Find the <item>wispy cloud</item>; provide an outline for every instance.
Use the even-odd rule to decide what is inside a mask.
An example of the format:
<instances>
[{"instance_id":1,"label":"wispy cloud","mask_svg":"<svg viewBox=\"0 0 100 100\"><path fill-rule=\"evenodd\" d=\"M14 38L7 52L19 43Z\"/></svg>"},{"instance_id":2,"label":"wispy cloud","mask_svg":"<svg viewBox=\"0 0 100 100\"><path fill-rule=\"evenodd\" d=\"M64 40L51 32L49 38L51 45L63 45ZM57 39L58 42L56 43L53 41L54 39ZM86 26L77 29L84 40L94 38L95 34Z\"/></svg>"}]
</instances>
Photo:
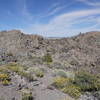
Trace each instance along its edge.
<instances>
[{"instance_id":1,"label":"wispy cloud","mask_svg":"<svg viewBox=\"0 0 100 100\"><path fill-rule=\"evenodd\" d=\"M63 5L59 3L60 4L55 7L50 11L48 11L48 16L51 15L53 15L58 12L64 9L65 8L66 8L72 5L75 1L72 1L72 2L65 4L63 4Z\"/></svg>"},{"instance_id":2,"label":"wispy cloud","mask_svg":"<svg viewBox=\"0 0 100 100\"><path fill-rule=\"evenodd\" d=\"M52 16L53 15L54 16L55 15L66 8L67 8L75 3L77 1L72 1L72 2L65 4L67 3L58 2L60 3L54 3L53 6L52 4L50 8L46 10L47 11L39 15L41 16L38 17L42 18L49 17L47 16Z\"/></svg>"},{"instance_id":3,"label":"wispy cloud","mask_svg":"<svg viewBox=\"0 0 100 100\"><path fill-rule=\"evenodd\" d=\"M24 2L20 2L22 6L21 11L22 16L26 18L26 19L31 22L29 23L28 21L28 27L24 28L24 31L28 33L33 33L40 34L46 36L68 36L75 35L76 33L89 31L96 30L100 30L98 27L99 27L100 23L100 16L97 15L100 15L99 3L95 2L96 3L92 2L88 1L90 0L76 0L67 4L55 3L48 9L47 8L45 12L44 12L38 16L34 16L30 13L28 7L26 6L28 6L26 2L26 0L21 0ZM59 12L63 10L68 7L72 6L72 5L77 2L76 1L84 3L91 6L98 6L98 9L93 9L79 10L61 14ZM35 23L33 22L37 19L47 18L52 15L53 15L48 22L45 23L47 24L43 24L40 22ZM57 14L58 12L59 14Z\"/></svg>"},{"instance_id":4,"label":"wispy cloud","mask_svg":"<svg viewBox=\"0 0 100 100\"><path fill-rule=\"evenodd\" d=\"M50 11L49 11L45 14L42 16L45 17L50 16L55 14L64 8L66 7L64 6L58 6L60 7L56 7Z\"/></svg>"},{"instance_id":5,"label":"wispy cloud","mask_svg":"<svg viewBox=\"0 0 100 100\"><path fill-rule=\"evenodd\" d=\"M31 14L28 8L27 1L29 0L17 0L17 6L20 5L19 8L18 7L21 17L23 17L23 21L25 18L25 21L34 22L36 22L36 20L42 20L42 18L46 18L53 15L54 16L56 16L57 13L62 12L62 10L63 10L68 7L74 4L76 1L72 1L72 2L66 4L63 2L58 2L54 3L49 7L47 8L49 9L47 9L41 13L37 14L39 15L34 14L33 16L32 12Z\"/></svg>"},{"instance_id":6,"label":"wispy cloud","mask_svg":"<svg viewBox=\"0 0 100 100\"><path fill-rule=\"evenodd\" d=\"M21 18L23 18L23 20L29 21L33 21L32 20L34 17L30 12L28 8L27 1L28 0L17 0L16 2L16 6L19 8L17 8Z\"/></svg>"},{"instance_id":7,"label":"wispy cloud","mask_svg":"<svg viewBox=\"0 0 100 100\"><path fill-rule=\"evenodd\" d=\"M78 1L86 4L90 6L94 6L97 7L98 6L99 7L100 6L100 2L88 0L76 0Z\"/></svg>"},{"instance_id":8,"label":"wispy cloud","mask_svg":"<svg viewBox=\"0 0 100 100\"><path fill-rule=\"evenodd\" d=\"M68 13L67 13L57 16L51 20L51 21L46 24L33 24L32 28L31 26L31 31L35 33L36 33L47 36L59 36L57 35L62 36L67 36L69 32L69 36L73 34L71 33L75 34L80 32L80 31L84 32L85 31L89 31L91 28L91 30L95 29L94 30L98 28L96 28L99 24L100 26L99 21L100 23L100 17L95 16L98 15L100 15L100 9L92 9L88 10L84 10L76 11ZM83 23L83 27L82 25ZM77 27L79 28L76 28Z\"/></svg>"},{"instance_id":9,"label":"wispy cloud","mask_svg":"<svg viewBox=\"0 0 100 100\"><path fill-rule=\"evenodd\" d=\"M35 17L30 13L29 12L29 11L27 7L26 2L23 4L23 7L22 12L23 16L27 17L30 21L31 20Z\"/></svg>"}]
</instances>

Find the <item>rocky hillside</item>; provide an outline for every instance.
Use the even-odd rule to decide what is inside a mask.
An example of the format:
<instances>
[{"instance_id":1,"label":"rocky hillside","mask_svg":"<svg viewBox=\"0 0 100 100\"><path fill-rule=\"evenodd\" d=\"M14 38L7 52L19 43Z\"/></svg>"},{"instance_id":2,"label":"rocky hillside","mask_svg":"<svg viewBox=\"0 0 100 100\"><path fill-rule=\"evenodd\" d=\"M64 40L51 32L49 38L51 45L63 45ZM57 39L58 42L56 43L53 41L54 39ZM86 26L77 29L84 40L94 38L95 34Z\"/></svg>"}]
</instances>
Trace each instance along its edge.
<instances>
[{"instance_id":1,"label":"rocky hillside","mask_svg":"<svg viewBox=\"0 0 100 100\"><path fill-rule=\"evenodd\" d=\"M0 32L0 62L6 63L11 62L17 62L27 66L32 66L34 63L42 65L42 58L45 54L49 53L52 57L53 61L51 65L51 67L57 67L57 68L61 67L66 69L67 70L76 70L79 68L87 68L87 70L98 73L100 72L100 32L89 32L85 34L80 34L77 36L69 38L53 39L47 39L37 35L27 35L18 30L13 30L9 31L4 31ZM37 63L36 62L37 60Z\"/></svg>"},{"instance_id":2,"label":"rocky hillside","mask_svg":"<svg viewBox=\"0 0 100 100\"><path fill-rule=\"evenodd\" d=\"M4 31L0 32L0 100L100 100L100 32L89 32L84 34L80 34L77 36L69 38L63 38L57 39L45 38L41 36L35 35L29 35L25 34L18 30L13 30L11 31Z\"/></svg>"}]
</instances>

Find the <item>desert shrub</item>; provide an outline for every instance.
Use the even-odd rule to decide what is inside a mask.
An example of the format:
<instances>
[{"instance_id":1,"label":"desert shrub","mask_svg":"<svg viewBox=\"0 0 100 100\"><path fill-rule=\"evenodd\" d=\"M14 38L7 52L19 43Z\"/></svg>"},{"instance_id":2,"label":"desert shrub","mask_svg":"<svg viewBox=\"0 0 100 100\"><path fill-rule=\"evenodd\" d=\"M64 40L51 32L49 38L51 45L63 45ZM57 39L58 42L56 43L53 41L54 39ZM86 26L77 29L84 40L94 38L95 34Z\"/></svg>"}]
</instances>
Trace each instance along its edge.
<instances>
[{"instance_id":1,"label":"desert shrub","mask_svg":"<svg viewBox=\"0 0 100 100\"><path fill-rule=\"evenodd\" d=\"M33 100L34 99L32 95L32 92L28 89L21 89L21 91L20 91L22 94L22 100Z\"/></svg>"},{"instance_id":2,"label":"desert shrub","mask_svg":"<svg viewBox=\"0 0 100 100\"><path fill-rule=\"evenodd\" d=\"M14 72L18 73L19 71L19 67L17 66L8 66L8 69Z\"/></svg>"},{"instance_id":3,"label":"desert shrub","mask_svg":"<svg viewBox=\"0 0 100 100\"><path fill-rule=\"evenodd\" d=\"M50 64L52 62L52 58L50 54L47 53L44 57L43 55L43 60L46 64Z\"/></svg>"},{"instance_id":4,"label":"desert shrub","mask_svg":"<svg viewBox=\"0 0 100 100\"><path fill-rule=\"evenodd\" d=\"M34 81L34 78L32 74L26 72L20 71L17 73L22 76L23 77L24 77L30 82Z\"/></svg>"},{"instance_id":5,"label":"desert shrub","mask_svg":"<svg viewBox=\"0 0 100 100\"><path fill-rule=\"evenodd\" d=\"M23 66L21 66L14 62L11 63L7 64L9 65L6 65L8 69L14 72L19 73L19 72L24 70Z\"/></svg>"},{"instance_id":6,"label":"desert shrub","mask_svg":"<svg viewBox=\"0 0 100 100\"><path fill-rule=\"evenodd\" d=\"M100 80L97 76L85 71L80 71L76 73L74 81L74 84L80 87L81 91L86 91L99 90L100 88Z\"/></svg>"},{"instance_id":7,"label":"desert shrub","mask_svg":"<svg viewBox=\"0 0 100 100\"><path fill-rule=\"evenodd\" d=\"M69 80L67 78L61 77L56 77L53 79L53 83L52 86L53 84L56 88L60 89L64 87L67 82L68 84Z\"/></svg>"},{"instance_id":8,"label":"desert shrub","mask_svg":"<svg viewBox=\"0 0 100 100\"><path fill-rule=\"evenodd\" d=\"M6 67L4 66L0 66L0 73L7 73L8 71Z\"/></svg>"},{"instance_id":9,"label":"desert shrub","mask_svg":"<svg viewBox=\"0 0 100 100\"><path fill-rule=\"evenodd\" d=\"M9 81L5 79L5 80L2 81L2 83L5 87L6 86L9 84Z\"/></svg>"},{"instance_id":10,"label":"desert shrub","mask_svg":"<svg viewBox=\"0 0 100 100\"><path fill-rule=\"evenodd\" d=\"M82 71L77 72L73 75L72 73L72 75L75 77L71 78L72 76L70 77L71 74L70 74L66 75L67 77L66 79L65 74L67 73L64 72L64 77L63 74L62 75L63 71L62 70L60 74L61 76L56 77L55 79L54 77L53 86L54 86L58 89L63 91L63 92L68 94L74 98L77 99L81 94L81 92L91 91L95 92L93 91L100 91L100 80L98 75L94 75L90 73L85 71L86 72Z\"/></svg>"},{"instance_id":11,"label":"desert shrub","mask_svg":"<svg viewBox=\"0 0 100 100\"><path fill-rule=\"evenodd\" d=\"M34 79L33 75L29 74L26 74L26 77L29 82L35 81L34 80Z\"/></svg>"},{"instance_id":12,"label":"desert shrub","mask_svg":"<svg viewBox=\"0 0 100 100\"><path fill-rule=\"evenodd\" d=\"M76 99L81 95L80 90L80 88L76 86L72 85L66 85L62 90L63 92L68 94L74 98Z\"/></svg>"},{"instance_id":13,"label":"desert shrub","mask_svg":"<svg viewBox=\"0 0 100 100\"><path fill-rule=\"evenodd\" d=\"M9 76L5 73L1 73L0 76L0 82L5 86L7 86L9 83Z\"/></svg>"},{"instance_id":14,"label":"desert shrub","mask_svg":"<svg viewBox=\"0 0 100 100\"><path fill-rule=\"evenodd\" d=\"M22 76L23 77L24 77L30 82L34 80L33 74L32 76L30 73L25 72L22 66L19 66L15 64L17 63L12 63L6 67L8 68L8 69L12 71L17 73L17 74Z\"/></svg>"},{"instance_id":15,"label":"desert shrub","mask_svg":"<svg viewBox=\"0 0 100 100\"><path fill-rule=\"evenodd\" d=\"M24 93L22 96L22 100L33 100L34 98L33 99L32 93Z\"/></svg>"},{"instance_id":16,"label":"desert shrub","mask_svg":"<svg viewBox=\"0 0 100 100\"><path fill-rule=\"evenodd\" d=\"M27 77L27 74L29 74L23 71L19 71L17 74L22 76L23 77Z\"/></svg>"},{"instance_id":17,"label":"desert shrub","mask_svg":"<svg viewBox=\"0 0 100 100\"><path fill-rule=\"evenodd\" d=\"M58 69L57 71L57 68L54 72L55 76L59 76L62 77L67 78L66 72L63 70Z\"/></svg>"},{"instance_id":18,"label":"desert shrub","mask_svg":"<svg viewBox=\"0 0 100 100\"><path fill-rule=\"evenodd\" d=\"M59 70L55 70L54 73L57 77L58 76L71 79L74 80L75 75L74 72L61 70L62 69L57 69Z\"/></svg>"},{"instance_id":19,"label":"desert shrub","mask_svg":"<svg viewBox=\"0 0 100 100\"><path fill-rule=\"evenodd\" d=\"M67 94L68 94L74 98L76 99L80 96L81 92L80 94L80 88L71 83L71 80L67 78L61 77L58 77L54 78L53 86L54 86L58 89L62 91Z\"/></svg>"},{"instance_id":20,"label":"desert shrub","mask_svg":"<svg viewBox=\"0 0 100 100\"><path fill-rule=\"evenodd\" d=\"M13 56L13 55L10 51L8 54L7 52L7 56Z\"/></svg>"},{"instance_id":21,"label":"desert shrub","mask_svg":"<svg viewBox=\"0 0 100 100\"><path fill-rule=\"evenodd\" d=\"M36 76L41 78L41 77L45 76L44 75L43 71L39 70L38 69L35 73Z\"/></svg>"},{"instance_id":22,"label":"desert shrub","mask_svg":"<svg viewBox=\"0 0 100 100\"><path fill-rule=\"evenodd\" d=\"M34 73L35 69L34 67L31 67L26 70L30 73Z\"/></svg>"},{"instance_id":23,"label":"desert shrub","mask_svg":"<svg viewBox=\"0 0 100 100\"><path fill-rule=\"evenodd\" d=\"M4 73L1 73L0 76L0 81L2 81L8 79L8 75Z\"/></svg>"},{"instance_id":24,"label":"desert shrub","mask_svg":"<svg viewBox=\"0 0 100 100\"><path fill-rule=\"evenodd\" d=\"M75 76L75 72L71 71L66 71L67 78L71 79L69 80L74 80Z\"/></svg>"},{"instance_id":25,"label":"desert shrub","mask_svg":"<svg viewBox=\"0 0 100 100\"><path fill-rule=\"evenodd\" d=\"M17 66L17 63L15 62L11 62L6 65L8 66Z\"/></svg>"}]
</instances>

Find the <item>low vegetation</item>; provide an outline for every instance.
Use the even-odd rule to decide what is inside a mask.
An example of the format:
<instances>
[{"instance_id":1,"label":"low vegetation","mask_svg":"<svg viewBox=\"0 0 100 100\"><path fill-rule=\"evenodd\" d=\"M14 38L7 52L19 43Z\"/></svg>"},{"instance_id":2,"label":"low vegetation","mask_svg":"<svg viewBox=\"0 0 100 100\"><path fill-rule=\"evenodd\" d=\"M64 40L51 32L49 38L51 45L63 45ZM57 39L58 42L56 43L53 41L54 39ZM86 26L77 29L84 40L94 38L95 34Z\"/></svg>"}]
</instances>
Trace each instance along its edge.
<instances>
[{"instance_id":1,"label":"low vegetation","mask_svg":"<svg viewBox=\"0 0 100 100\"><path fill-rule=\"evenodd\" d=\"M69 94L71 96L76 99L82 94L80 93L94 91L99 91L100 89L100 78L99 80L98 75L94 75L88 72L80 71L78 72L76 72L73 80L73 77L72 79L69 77L65 77L65 71L63 74L62 73L60 77L55 77L53 83L54 86L58 89L64 92L65 93Z\"/></svg>"},{"instance_id":2,"label":"low vegetation","mask_svg":"<svg viewBox=\"0 0 100 100\"><path fill-rule=\"evenodd\" d=\"M49 64L52 62L52 58L50 54L47 53L47 54L43 56L43 59L44 63Z\"/></svg>"},{"instance_id":3,"label":"low vegetation","mask_svg":"<svg viewBox=\"0 0 100 100\"><path fill-rule=\"evenodd\" d=\"M80 96L81 92L80 94L80 88L72 84L70 79L62 77L57 77L53 79L55 80L54 81L53 85L58 89L62 91L63 91L63 92L68 94L76 99Z\"/></svg>"},{"instance_id":4,"label":"low vegetation","mask_svg":"<svg viewBox=\"0 0 100 100\"><path fill-rule=\"evenodd\" d=\"M58 76L66 78L74 79L75 75L75 73L71 71L65 71L61 69L57 69L53 72L54 76Z\"/></svg>"},{"instance_id":5,"label":"low vegetation","mask_svg":"<svg viewBox=\"0 0 100 100\"><path fill-rule=\"evenodd\" d=\"M33 97L31 93L27 94L26 92L24 95L23 93L22 100L33 100Z\"/></svg>"},{"instance_id":6,"label":"low vegetation","mask_svg":"<svg viewBox=\"0 0 100 100\"><path fill-rule=\"evenodd\" d=\"M26 78L29 82L35 81L34 80L34 78L32 74L30 73L25 72L22 66L18 65L16 65L18 64L13 62L11 63L10 63L6 65L4 65L6 66L2 68L1 66L0 71L1 72L4 74L0 74L0 81L2 79L3 82L1 83L6 84L8 82L6 81L8 77L7 72L7 71L14 72L19 75Z\"/></svg>"},{"instance_id":7,"label":"low vegetation","mask_svg":"<svg viewBox=\"0 0 100 100\"><path fill-rule=\"evenodd\" d=\"M40 69L37 69L35 72L36 77L38 77L42 78L44 76L44 72Z\"/></svg>"},{"instance_id":8,"label":"low vegetation","mask_svg":"<svg viewBox=\"0 0 100 100\"><path fill-rule=\"evenodd\" d=\"M61 77L55 77L53 81L53 85L57 88L60 89L64 87L66 82L69 81L65 78Z\"/></svg>"},{"instance_id":9,"label":"low vegetation","mask_svg":"<svg viewBox=\"0 0 100 100\"><path fill-rule=\"evenodd\" d=\"M0 82L3 83L1 84L5 86L9 84L9 76L7 74L3 73L1 73L0 76Z\"/></svg>"},{"instance_id":10,"label":"low vegetation","mask_svg":"<svg viewBox=\"0 0 100 100\"><path fill-rule=\"evenodd\" d=\"M9 81L8 80L4 80L3 79L2 84L5 86L9 85Z\"/></svg>"},{"instance_id":11,"label":"low vegetation","mask_svg":"<svg viewBox=\"0 0 100 100\"><path fill-rule=\"evenodd\" d=\"M13 55L10 51L9 53L5 54L10 57L10 56L14 56Z\"/></svg>"},{"instance_id":12,"label":"low vegetation","mask_svg":"<svg viewBox=\"0 0 100 100\"><path fill-rule=\"evenodd\" d=\"M88 72L85 71L81 71L76 73L75 78L73 82L74 84L80 87L81 91L93 91L100 90L100 80L97 75L94 75Z\"/></svg>"},{"instance_id":13,"label":"low vegetation","mask_svg":"<svg viewBox=\"0 0 100 100\"><path fill-rule=\"evenodd\" d=\"M86 100L84 96L88 97L92 100L96 97L100 100L100 75L95 75L99 73L100 73L100 32L90 32L73 37L67 38L47 38L39 36L33 35L28 35L16 30L12 30L14 31L10 31L0 32L0 93L0 100L5 100L3 99L12 100L34 100L33 96L36 97L36 100L40 98L45 100L50 99L50 95L52 99L52 100L56 99L57 100L62 98L62 100L72 100L71 97L76 99L80 97L80 100ZM67 98L63 99L65 96L62 94L65 93L69 95L69 99ZM78 71L83 68L86 68L84 69L90 72L82 71ZM24 92L21 99L21 95L20 93L24 88ZM52 76L53 78L54 76L53 83L52 82ZM45 97L41 98L41 96ZM54 86L49 85L51 84ZM55 90L58 89L59 91ZM25 91L26 88L26 93Z\"/></svg>"},{"instance_id":14,"label":"low vegetation","mask_svg":"<svg viewBox=\"0 0 100 100\"><path fill-rule=\"evenodd\" d=\"M34 100L34 97L32 96L32 92L29 91L31 90L23 89L21 90L22 94L22 100Z\"/></svg>"},{"instance_id":15,"label":"low vegetation","mask_svg":"<svg viewBox=\"0 0 100 100\"><path fill-rule=\"evenodd\" d=\"M66 85L62 90L63 92L68 94L76 99L81 95L80 90L80 88L72 84L68 85Z\"/></svg>"},{"instance_id":16,"label":"low vegetation","mask_svg":"<svg viewBox=\"0 0 100 100\"><path fill-rule=\"evenodd\" d=\"M0 81L2 81L8 79L8 75L4 73L1 73L0 76Z\"/></svg>"}]
</instances>

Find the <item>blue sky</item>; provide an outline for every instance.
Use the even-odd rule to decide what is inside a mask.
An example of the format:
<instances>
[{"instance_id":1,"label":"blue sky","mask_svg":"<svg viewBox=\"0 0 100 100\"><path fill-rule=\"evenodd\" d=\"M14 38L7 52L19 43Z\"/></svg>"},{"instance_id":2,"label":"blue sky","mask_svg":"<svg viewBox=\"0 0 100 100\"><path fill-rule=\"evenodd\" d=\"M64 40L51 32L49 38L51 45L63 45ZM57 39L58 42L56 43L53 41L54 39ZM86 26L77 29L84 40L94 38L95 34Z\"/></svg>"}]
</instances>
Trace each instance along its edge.
<instances>
[{"instance_id":1,"label":"blue sky","mask_svg":"<svg viewBox=\"0 0 100 100\"><path fill-rule=\"evenodd\" d=\"M0 0L0 31L4 30L19 29L26 33L37 34L38 34L49 37L63 37L72 36L78 34L79 32L96 31L100 31L100 0Z\"/></svg>"}]
</instances>

